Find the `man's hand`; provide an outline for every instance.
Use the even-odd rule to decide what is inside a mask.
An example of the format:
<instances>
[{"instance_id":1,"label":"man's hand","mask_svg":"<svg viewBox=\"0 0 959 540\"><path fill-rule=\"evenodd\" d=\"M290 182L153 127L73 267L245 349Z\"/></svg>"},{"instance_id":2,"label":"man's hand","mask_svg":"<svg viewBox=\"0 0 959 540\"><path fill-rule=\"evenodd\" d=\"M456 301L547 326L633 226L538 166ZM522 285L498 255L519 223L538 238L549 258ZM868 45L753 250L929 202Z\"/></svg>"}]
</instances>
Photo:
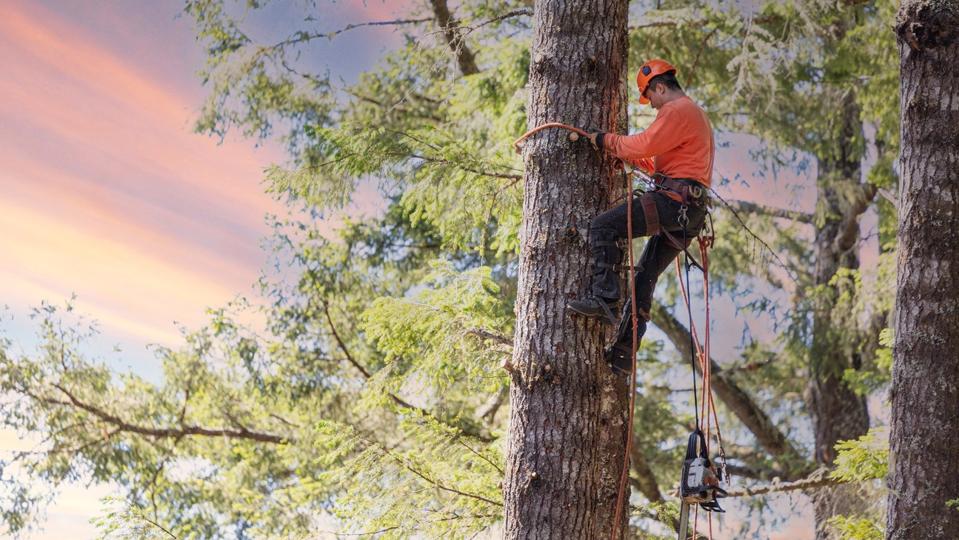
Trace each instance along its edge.
<instances>
[{"instance_id":1,"label":"man's hand","mask_svg":"<svg viewBox=\"0 0 959 540\"><path fill-rule=\"evenodd\" d=\"M587 136L592 146L597 149L599 148L597 145L597 136L600 134L596 132L592 133L588 133Z\"/></svg>"}]
</instances>

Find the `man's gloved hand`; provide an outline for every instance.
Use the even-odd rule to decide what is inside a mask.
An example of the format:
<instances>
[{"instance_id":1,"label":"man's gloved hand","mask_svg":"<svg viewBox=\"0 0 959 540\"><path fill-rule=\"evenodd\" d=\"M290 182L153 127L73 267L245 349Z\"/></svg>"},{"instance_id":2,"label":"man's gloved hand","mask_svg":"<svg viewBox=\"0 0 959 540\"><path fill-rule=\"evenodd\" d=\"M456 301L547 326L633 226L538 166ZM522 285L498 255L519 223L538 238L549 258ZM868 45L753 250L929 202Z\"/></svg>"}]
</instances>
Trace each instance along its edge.
<instances>
[{"instance_id":1,"label":"man's gloved hand","mask_svg":"<svg viewBox=\"0 0 959 540\"><path fill-rule=\"evenodd\" d=\"M595 132L593 133L588 133L587 137L594 148L599 149L603 149L603 136L606 134L602 132Z\"/></svg>"}]
</instances>

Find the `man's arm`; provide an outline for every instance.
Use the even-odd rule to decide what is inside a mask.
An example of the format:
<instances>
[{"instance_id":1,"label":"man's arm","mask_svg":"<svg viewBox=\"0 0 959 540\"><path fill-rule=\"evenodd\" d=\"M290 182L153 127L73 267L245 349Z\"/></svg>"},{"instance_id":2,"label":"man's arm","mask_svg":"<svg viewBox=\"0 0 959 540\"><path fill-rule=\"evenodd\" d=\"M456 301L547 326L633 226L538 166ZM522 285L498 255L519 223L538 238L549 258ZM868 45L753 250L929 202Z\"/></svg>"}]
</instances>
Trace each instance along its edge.
<instances>
[{"instance_id":1,"label":"man's arm","mask_svg":"<svg viewBox=\"0 0 959 540\"><path fill-rule=\"evenodd\" d=\"M611 133L594 133L589 135L590 142L598 148L606 151L619 158L632 163L638 163L643 158L648 158L665 153L679 145L681 141L682 127L676 116L671 110L661 111L654 121L646 130L634 135L624 136Z\"/></svg>"}]
</instances>

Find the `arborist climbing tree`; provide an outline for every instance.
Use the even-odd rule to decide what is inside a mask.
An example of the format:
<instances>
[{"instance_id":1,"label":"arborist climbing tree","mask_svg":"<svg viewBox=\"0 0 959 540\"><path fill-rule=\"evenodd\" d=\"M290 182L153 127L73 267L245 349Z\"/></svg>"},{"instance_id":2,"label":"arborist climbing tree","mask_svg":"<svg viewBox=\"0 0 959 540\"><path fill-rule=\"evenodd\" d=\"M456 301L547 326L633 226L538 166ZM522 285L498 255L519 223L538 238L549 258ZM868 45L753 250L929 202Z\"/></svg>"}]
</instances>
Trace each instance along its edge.
<instances>
[{"instance_id":1,"label":"arborist climbing tree","mask_svg":"<svg viewBox=\"0 0 959 540\"><path fill-rule=\"evenodd\" d=\"M663 60L656 59L645 62L636 74L641 103L651 105L658 113L653 123L642 133L626 136L600 132L587 136L594 146L630 164L649 167L648 159L653 157L654 190L644 193L631 193L632 201L625 202L595 217L588 228L593 262L593 274L589 295L568 303L569 309L576 313L616 324L614 314L621 297L621 289L618 271L624 255L619 243L629 236L650 236L634 274L638 312L641 318L638 334L641 339L649 320L653 294L659 276L700 231L706 220L709 187L715 150L712 130L705 112L686 95L678 81L676 68ZM606 350L607 359L618 371L629 373L632 361L632 346L627 322L630 312L625 310L613 345ZM627 210L632 209L631 231L627 230Z\"/></svg>"}]
</instances>

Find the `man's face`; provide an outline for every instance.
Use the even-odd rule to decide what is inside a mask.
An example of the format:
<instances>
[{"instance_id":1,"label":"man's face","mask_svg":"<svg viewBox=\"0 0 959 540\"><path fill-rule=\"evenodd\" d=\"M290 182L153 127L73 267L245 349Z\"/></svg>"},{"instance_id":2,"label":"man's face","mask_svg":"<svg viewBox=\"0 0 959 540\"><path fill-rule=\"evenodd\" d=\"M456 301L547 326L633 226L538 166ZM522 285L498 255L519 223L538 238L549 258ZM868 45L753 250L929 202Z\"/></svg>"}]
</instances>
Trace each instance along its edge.
<instances>
[{"instance_id":1,"label":"man's face","mask_svg":"<svg viewBox=\"0 0 959 540\"><path fill-rule=\"evenodd\" d=\"M662 84L655 84L648 87L644 93L644 95L650 102L650 106L658 110L665 102L666 86Z\"/></svg>"}]
</instances>

